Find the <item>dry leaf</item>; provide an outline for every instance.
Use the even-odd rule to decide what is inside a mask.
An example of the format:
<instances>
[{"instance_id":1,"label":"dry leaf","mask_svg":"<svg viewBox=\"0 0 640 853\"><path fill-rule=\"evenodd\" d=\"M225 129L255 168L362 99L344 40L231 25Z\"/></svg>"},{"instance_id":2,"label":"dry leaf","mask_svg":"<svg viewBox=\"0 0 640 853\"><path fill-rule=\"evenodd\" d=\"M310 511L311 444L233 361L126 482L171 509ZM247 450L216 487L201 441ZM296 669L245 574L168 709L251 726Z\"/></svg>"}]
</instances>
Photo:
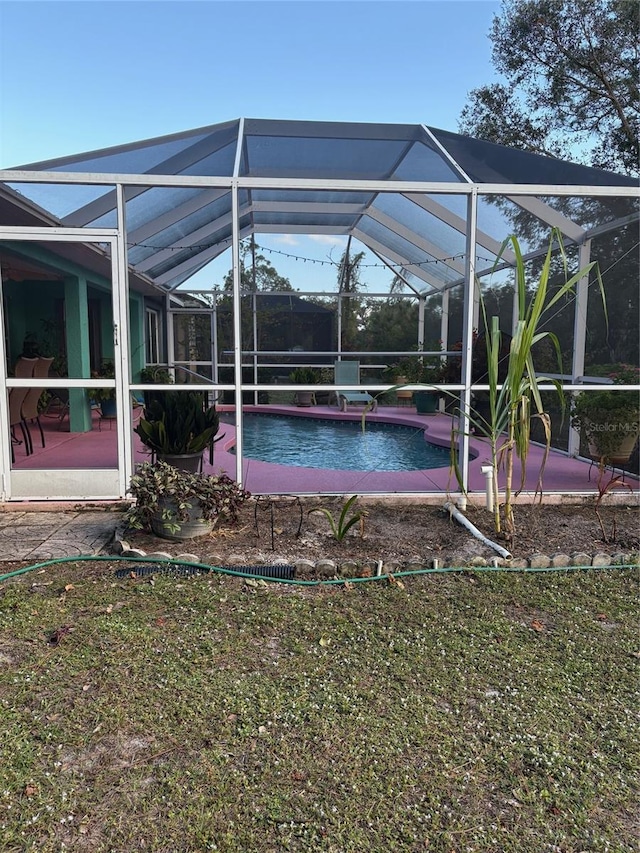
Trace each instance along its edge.
<instances>
[{"instance_id":1,"label":"dry leaf","mask_svg":"<svg viewBox=\"0 0 640 853\"><path fill-rule=\"evenodd\" d=\"M541 621L534 619L531 623L531 628L537 632L544 632L545 630L545 626Z\"/></svg>"},{"instance_id":2,"label":"dry leaf","mask_svg":"<svg viewBox=\"0 0 640 853\"><path fill-rule=\"evenodd\" d=\"M30 797L36 795L38 790L36 785L33 783L28 783L25 785L24 792L25 796Z\"/></svg>"},{"instance_id":3,"label":"dry leaf","mask_svg":"<svg viewBox=\"0 0 640 853\"><path fill-rule=\"evenodd\" d=\"M113 611L113 605L111 604L109 605L108 605L106 609L106 613L111 614Z\"/></svg>"},{"instance_id":4,"label":"dry leaf","mask_svg":"<svg viewBox=\"0 0 640 853\"><path fill-rule=\"evenodd\" d=\"M324 637L320 637L319 643L322 647L326 647L331 644L330 643L330 639Z\"/></svg>"},{"instance_id":5,"label":"dry leaf","mask_svg":"<svg viewBox=\"0 0 640 853\"><path fill-rule=\"evenodd\" d=\"M73 584L69 583L70 584L65 585L64 589L66 593L67 592L72 590L75 588Z\"/></svg>"},{"instance_id":6,"label":"dry leaf","mask_svg":"<svg viewBox=\"0 0 640 853\"><path fill-rule=\"evenodd\" d=\"M599 621L607 621L608 618L606 614L604 613L599 613L596 615L596 619Z\"/></svg>"}]
</instances>

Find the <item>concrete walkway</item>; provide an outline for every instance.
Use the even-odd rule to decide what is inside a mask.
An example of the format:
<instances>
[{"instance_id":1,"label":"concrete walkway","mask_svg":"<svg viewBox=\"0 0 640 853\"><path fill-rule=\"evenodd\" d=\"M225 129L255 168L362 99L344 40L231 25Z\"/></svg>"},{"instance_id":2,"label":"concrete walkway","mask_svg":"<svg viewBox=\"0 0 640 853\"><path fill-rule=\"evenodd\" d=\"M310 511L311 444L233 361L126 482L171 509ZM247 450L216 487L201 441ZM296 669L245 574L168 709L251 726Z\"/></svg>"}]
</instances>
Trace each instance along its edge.
<instances>
[{"instance_id":1,"label":"concrete walkway","mask_svg":"<svg viewBox=\"0 0 640 853\"><path fill-rule=\"evenodd\" d=\"M115 531L122 518L122 513L117 511L47 511L7 509L6 505L0 513L0 561L30 561L35 563L52 559L109 553L107 547L114 538Z\"/></svg>"}]
</instances>

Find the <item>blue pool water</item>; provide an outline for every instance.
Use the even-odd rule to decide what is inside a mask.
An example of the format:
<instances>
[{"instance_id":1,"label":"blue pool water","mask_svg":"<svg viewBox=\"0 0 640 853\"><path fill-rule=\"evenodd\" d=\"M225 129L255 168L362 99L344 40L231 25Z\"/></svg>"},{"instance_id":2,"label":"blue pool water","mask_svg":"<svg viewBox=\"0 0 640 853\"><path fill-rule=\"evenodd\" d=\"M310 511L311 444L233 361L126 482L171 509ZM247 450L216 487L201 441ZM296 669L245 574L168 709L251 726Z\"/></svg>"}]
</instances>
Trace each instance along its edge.
<instances>
[{"instance_id":1,"label":"blue pool water","mask_svg":"<svg viewBox=\"0 0 640 853\"><path fill-rule=\"evenodd\" d=\"M248 414L243 417L244 435L243 453L245 457L281 465L344 470L377 471L421 470L448 466L450 459L449 448L438 447L425 441L422 429L392 424L367 423L363 433L361 421L352 422L281 415Z\"/></svg>"}]
</instances>

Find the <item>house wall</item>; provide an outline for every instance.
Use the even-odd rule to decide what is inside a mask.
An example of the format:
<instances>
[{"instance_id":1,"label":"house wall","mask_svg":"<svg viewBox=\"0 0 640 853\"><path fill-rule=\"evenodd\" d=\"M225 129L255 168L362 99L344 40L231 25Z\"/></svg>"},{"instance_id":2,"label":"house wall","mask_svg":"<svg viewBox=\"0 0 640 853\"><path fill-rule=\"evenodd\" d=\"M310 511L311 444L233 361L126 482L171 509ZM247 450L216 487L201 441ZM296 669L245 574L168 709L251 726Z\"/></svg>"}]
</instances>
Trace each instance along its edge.
<instances>
[{"instance_id":1,"label":"house wall","mask_svg":"<svg viewBox=\"0 0 640 853\"><path fill-rule=\"evenodd\" d=\"M45 249L25 243L20 246L20 256L44 262L61 276L59 280L46 279L8 280L3 282L5 315L7 319L7 366L10 374L15 361L30 347L42 355L54 356L53 371L67 376L67 357L69 349L77 353L83 351L82 359L75 362L90 364L92 370L97 370L104 361L114 360L111 282L77 266ZM129 302L131 325L131 367L134 381L138 379L140 371L144 366L144 297L139 293L131 292ZM80 326L70 323L65 304L69 292L66 287L86 286L86 306L79 317ZM92 331L90 352L85 352L90 327ZM88 375L88 371L82 370L80 374L76 368L73 375ZM90 314L98 319L96 325L91 321Z\"/></svg>"}]
</instances>

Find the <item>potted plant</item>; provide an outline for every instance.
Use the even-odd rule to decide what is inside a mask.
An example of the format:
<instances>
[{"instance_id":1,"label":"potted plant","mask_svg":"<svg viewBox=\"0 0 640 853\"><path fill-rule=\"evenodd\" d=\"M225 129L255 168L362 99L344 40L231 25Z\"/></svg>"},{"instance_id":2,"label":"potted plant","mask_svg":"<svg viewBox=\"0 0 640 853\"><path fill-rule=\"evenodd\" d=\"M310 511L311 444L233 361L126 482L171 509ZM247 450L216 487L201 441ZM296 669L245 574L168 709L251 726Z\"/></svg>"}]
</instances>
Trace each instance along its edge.
<instances>
[{"instance_id":1,"label":"potted plant","mask_svg":"<svg viewBox=\"0 0 640 853\"><path fill-rule=\"evenodd\" d=\"M396 386L395 390L397 405L411 405L413 398L413 392L403 386L416 382L421 368L419 360L415 357L404 357L397 362L386 367L382 373L382 378L386 381L392 382Z\"/></svg>"},{"instance_id":2,"label":"potted plant","mask_svg":"<svg viewBox=\"0 0 640 853\"><path fill-rule=\"evenodd\" d=\"M102 418L116 418L116 399L115 388L97 388L90 391L91 398L95 403L100 405ZM113 361L107 361L97 370L92 372L92 378L115 378L115 367Z\"/></svg>"},{"instance_id":3,"label":"potted plant","mask_svg":"<svg viewBox=\"0 0 640 853\"><path fill-rule=\"evenodd\" d=\"M439 358L431 356L423 356L417 355L402 358L396 363L390 366L383 372L383 376L399 385L435 385L442 381L442 368ZM415 404L417 413L428 414L436 412L441 394L439 390L432 388L421 389L414 392L401 388L396 391L398 399L403 399L407 396L412 397Z\"/></svg>"},{"instance_id":4,"label":"potted plant","mask_svg":"<svg viewBox=\"0 0 640 853\"><path fill-rule=\"evenodd\" d=\"M162 461L153 463L145 461L131 478L129 492L136 500L125 514L125 519L130 527L152 532L161 537L171 539L187 539L209 533L220 518L236 523L240 506L250 497L250 493L240 488L237 483L225 474L205 475L180 470Z\"/></svg>"},{"instance_id":5,"label":"potted plant","mask_svg":"<svg viewBox=\"0 0 640 853\"><path fill-rule=\"evenodd\" d=\"M313 368L307 367L299 367L290 372L289 379L291 383L308 386L318 384L319 378L317 371ZM296 392L294 397L296 405L302 407L308 407L316 404L314 392L308 387L304 389Z\"/></svg>"},{"instance_id":6,"label":"potted plant","mask_svg":"<svg viewBox=\"0 0 640 853\"><path fill-rule=\"evenodd\" d=\"M572 405L572 425L580 430L588 445L590 457L601 464L622 465L628 461L634 449L640 430L640 395L638 391L582 391L574 399ZM609 369L608 377L614 385L640 385L640 369L627 365L602 367L598 372Z\"/></svg>"},{"instance_id":7,"label":"potted plant","mask_svg":"<svg viewBox=\"0 0 640 853\"><path fill-rule=\"evenodd\" d=\"M209 448L209 464L213 463L213 447L219 427L219 416L214 406L206 406L205 393L197 391L171 391L156 392L154 397L144 409L143 416L134 430L139 436L145 446L149 448L156 457L184 470L197 472L201 467L201 460L205 449Z\"/></svg>"},{"instance_id":8,"label":"potted plant","mask_svg":"<svg viewBox=\"0 0 640 853\"><path fill-rule=\"evenodd\" d=\"M317 382L322 385L331 385L334 381L334 372L332 368L320 368ZM328 391L313 391L317 406L318 405L329 405L334 392Z\"/></svg>"}]
</instances>

